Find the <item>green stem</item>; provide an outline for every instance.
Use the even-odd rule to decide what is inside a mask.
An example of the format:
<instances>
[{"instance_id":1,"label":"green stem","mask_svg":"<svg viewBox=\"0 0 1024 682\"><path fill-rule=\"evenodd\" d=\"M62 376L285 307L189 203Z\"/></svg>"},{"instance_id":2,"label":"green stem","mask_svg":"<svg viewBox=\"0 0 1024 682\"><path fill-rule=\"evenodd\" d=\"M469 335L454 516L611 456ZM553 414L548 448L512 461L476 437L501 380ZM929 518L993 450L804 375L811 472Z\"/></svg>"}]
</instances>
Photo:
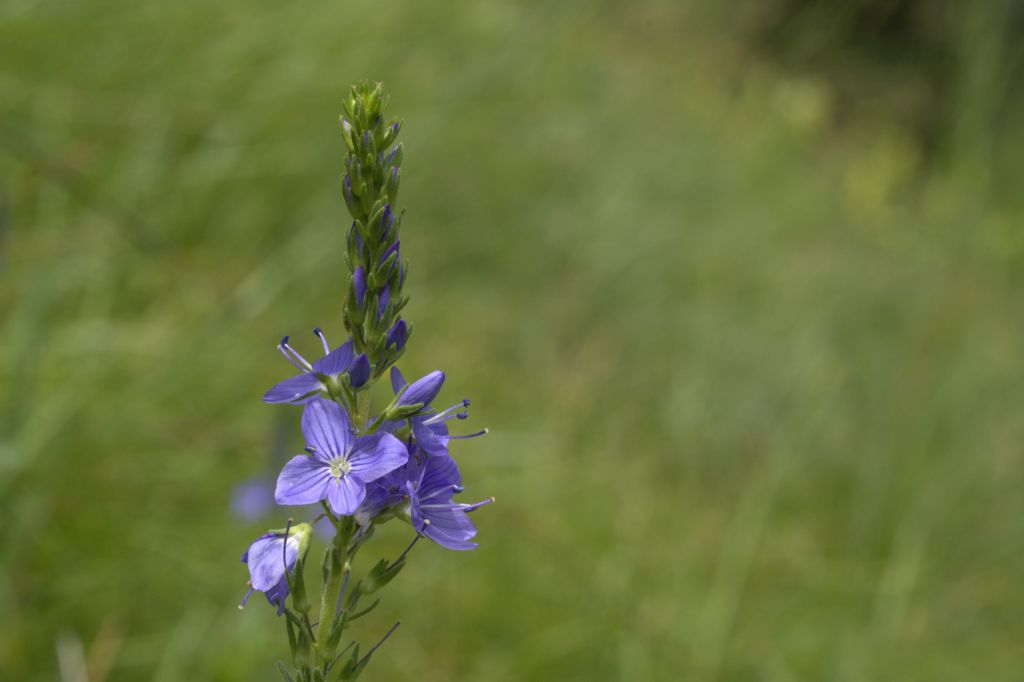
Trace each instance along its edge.
<instances>
[{"instance_id":1,"label":"green stem","mask_svg":"<svg viewBox=\"0 0 1024 682\"><path fill-rule=\"evenodd\" d=\"M352 522L350 517L346 517L338 527L330 553L327 581L323 589L319 618L316 635L319 656L322 662L332 660L331 652L323 649L333 624L335 617L336 603L338 599L345 565L348 559L347 550L352 531Z\"/></svg>"},{"instance_id":2,"label":"green stem","mask_svg":"<svg viewBox=\"0 0 1024 682\"><path fill-rule=\"evenodd\" d=\"M371 382L363 389L356 393L356 413L354 417L356 425L360 432L364 432L369 421L371 402L370 388L373 382Z\"/></svg>"}]
</instances>

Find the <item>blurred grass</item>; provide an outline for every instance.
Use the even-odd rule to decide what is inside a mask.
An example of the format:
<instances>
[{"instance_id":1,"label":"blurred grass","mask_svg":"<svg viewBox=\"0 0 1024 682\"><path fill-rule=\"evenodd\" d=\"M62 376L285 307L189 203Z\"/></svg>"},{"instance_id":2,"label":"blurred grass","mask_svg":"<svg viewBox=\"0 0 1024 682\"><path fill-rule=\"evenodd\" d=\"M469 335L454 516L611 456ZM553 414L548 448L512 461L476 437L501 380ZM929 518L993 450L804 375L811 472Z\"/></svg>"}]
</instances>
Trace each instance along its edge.
<instances>
[{"instance_id":1,"label":"blurred grass","mask_svg":"<svg viewBox=\"0 0 1024 682\"><path fill-rule=\"evenodd\" d=\"M1016 680L1024 668L1024 508L1021 465L1024 239L1019 179L1024 136L1011 125L984 155L974 145L940 165L925 165L912 133L882 119L855 121L836 132L829 82L782 72L745 53L717 8L667 2L227 3L9 2L0 7L0 521L0 679L57 680L59 655L73 668L79 647L95 680L273 680L273 659L287 655L281 626L269 608L235 609L246 576L236 557L263 525L243 526L227 512L232 487L300 446L296 411L261 404L261 391L288 372L272 344L318 324L339 337L344 209L337 190L343 154L335 123L343 88L360 78L384 79L406 124L404 253L412 260L410 316L418 331L403 366L409 375L442 366L450 375L445 396L474 398L474 422L493 431L458 451L472 496L499 498L478 516L482 548L458 556L424 545L361 633L369 641L399 614L404 624L373 665L367 680ZM381 552L398 551L409 533L389 526Z\"/></svg>"}]
</instances>

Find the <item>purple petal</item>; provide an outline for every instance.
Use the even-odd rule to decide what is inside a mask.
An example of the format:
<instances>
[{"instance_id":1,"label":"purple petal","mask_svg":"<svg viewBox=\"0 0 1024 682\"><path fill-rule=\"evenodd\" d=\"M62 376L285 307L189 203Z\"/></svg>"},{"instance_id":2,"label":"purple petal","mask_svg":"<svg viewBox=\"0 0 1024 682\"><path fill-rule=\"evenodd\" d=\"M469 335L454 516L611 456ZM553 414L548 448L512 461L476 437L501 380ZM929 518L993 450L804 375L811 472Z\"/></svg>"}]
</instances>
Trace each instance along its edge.
<instances>
[{"instance_id":1,"label":"purple petal","mask_svg":"<svg viewBox=\"0 0 1024 682\"><path fill-rule=\"evenodd\" d=\"M469 550L479 546L474 542L469 541L476 535L476 528L466 513L453 509L439 509L437 510L424 510L425 518L429 519L430 524L425 527L423 534L442 546L452 550Z\"/></svg>"},{"instance_id":2,"label":"purple petal","mask_svg":"<svg viewBox=\"0 0 1024 682\"><path fill-rule=\"evenodd\" d=\"M285 505L302 505L315 503L325 498L326 487L331 478L329 467L314 457L303 455L298 455L290 460L283 468L278 478L275 494L275 499L278 504Z\"/></svg>"},{"instance_id":3,"label":"purple petal","mask_svg":"<svg viewBox=\"0 0 1024 682\"><path fill-rule=\"evenodd\" d=\"M385 285L378 296L377 317L378 321L383 316L390 302L390 286Z\"/></svg>"},{"instance_id":4,"label":"purple petal","mask_svg":"<svg viewBox=\"0 0 1024 682\"><path fill-rule=\"evenodd\" d=\"M352 447L354 439L348 415L337 403L318 398L309 402L303 411L302 420L302 430L308 445L314 449L314 456L325 462L334 457L346 455Z\"/></svg>"},{"instance_id":5,"label":"purple petal","mask_svg":"<svg viewBox=\"0 0 1024 682\"><path fill-rule=\"evenodd\" d=\"M417 496L420 501L426 503L447 502L451 500L456 488L460 488L462 480L456 462L449 456L429 457L425 463L423 474L417 490Z\"/></svg>"},{"instance_id":6,"label":"purple petal","mask_svg":"<svg viewBox=\"0 0 1024 682\"><path fill-rule=\"evenodd\" d=\"M298 402L312 393L321 390L322 385L313 373L305 373L285 380L277 384L265 393L263 400L268 403Z\"/></svg>"},{"instance_id":7,"label":"purple petal","mask_svg":"<svg viewBox=\"0 0 1024 682\"><path fill-rule=\"evenodd\" d=\"M350 381L353 388L358 388L364 385L370 379L371 368L369 360L365 354L360 354L356 359L349 370Z\"/></svg>"},{"instance_id":8,"label":"purple petal","mask_svg":"<svg viewBox=\"0 0 1024 682\"><path fill-rule=\"evenodd\" d=\"M400 241L396 241L387 248L383 253L380 258L378 262L378 266L382 265L392 253L394 253L398 251L400 247Z\"/></svg>"},{"instance_id":9,"label":"purple petal","mask_svg":"<svg viewBox=\"0 0 1024 682\"><path fill-rule=\"evenodd\" d=\"M381 222L383 229L382 239L388 239L390 236L391 228L394 222L394 215L389 204L387 204L384 209ZM391 158L393 158L395 151L392 151Z\"/></svg>"},{"instance_id":10,"label":"purple petal","mask_svg":"<svg viewBox=\"0 0 1024 682\"><path fill-rule=\"evenodd\" d=\"M312 366L314 371L326 375L336 375L340 374L348 369L352 363L353 359L353 345L351 339L349 341L332 351L327 355L314 362Z\"/></svg>"},{"instance_id":11,"label":"purple petal","mask_svg":"<svg viewBox=\"0 0 1024 682\"><path fill-rule=\"evenodd\" d=\"M390 374L390 378L394 394L397 394L403 387L407 385L407 382L397 366L392 366Z\"/></svg>"},{"instance_id":12,"label":"purple petal","mask_svg":"<svg viewBox=\"0 0 1024 682\"><path fill-rule=\"evenodd\" d=\"M420 417L412 419L412 431L417 443L429 456L440 456L448 454L449 433L447 425L443 420L432 424L425 423L427 418Z\"/></svg>"},{"instance_id":13,"label":"purple petal","mask_svg":"<svg viewBox=\"0 0 1024 682\"><path fill-rule=\"evenodd\" d=\"M408 327L406 322L400 318L392 327L387 334L386 339L385 348L394 345L396 350L402 350L406 342L408 334Z\"/></svg>"},{"instance_id":14,"label":"purple petal","mask_svg":"<svg viewBox=\"0 0 1024 682\"><path fill-rule=\"evenodd\" d=\"M402 406L418 403L429 405L439 392L445 380L445 376L444 372L438 370L430 373L412 383L405 391L397 402L397 405Z\"/></svg>"},{"instance_id":15,"label":"purple petal","mask_svg":"<svg viewBox=\"0 0 1024 682\"><path fill-rule=\"evenodd\" d=\"M276 533L268 533L252 543L247 553L247 564L249 568L251 585L255 590L266 591L274 587L284 575L286 566L290 568L296 562L298 546L293 542L289 543L286 551L284 547L284 535Z\"/></svg>"},{"instance_id":16,"label":"purple petal","mask_svg":"<svg viewBox=\"0 0 1024 682\"><path fill-rule=\"evenodd\" d=\"M264 593L269 603L277 607L277 612L278 616L282 615L285 607L285 600L289 593L289 586L286 578L283 574L278 583L271 588L265 591Z\"/></svg>"},{"instance_id":17,"label":"purple petal","mask_svg":"<svg viewBox=\"0 0 1024 682\"><path fill-rule=\"evenodd\" d=\"M361 309L365 301L365 297L367 288L365 274L363 269L360 265L353 274L353 288L356 295L357 303Z\"/></svg>"},{"instance_id":18,"label":"purple petal","mask_svg":"<svg viewBox=\"0 0 1024 682\"><path fill-rule=\"evenodd\" d=\"M351 466L351 474L357 477L365 483L373 482L406 463L408 459L408 453L402 442L392 435L387 433L377 433L372 435L358 438L348 460Z\"/></svg>"},{"instance_id":19,"label":"purple petal","mask_svg":"<svg viewBox=\"0 0 1024 682\"><path fill-rule=\"evenodd\" d=\"M346 515L354 513L365 497L366 493L365 483L352 476L347 475L337 479L331 479L327 487L327 496L332 510L335 514Z\"/></svg>"},{"instance_id":20,"label":"purple petal","mask_svg":"<svg viewBox=\"0 0 1024 682\"><path fill-rule=\"evenodd\" d=\"M364 525L380 514L386 508L401 502L404 488L398 486L384 485L385 481L389 481L390 475L366 486L367 494L356 513L357 521Z\"/></svg>"}]
</instances>

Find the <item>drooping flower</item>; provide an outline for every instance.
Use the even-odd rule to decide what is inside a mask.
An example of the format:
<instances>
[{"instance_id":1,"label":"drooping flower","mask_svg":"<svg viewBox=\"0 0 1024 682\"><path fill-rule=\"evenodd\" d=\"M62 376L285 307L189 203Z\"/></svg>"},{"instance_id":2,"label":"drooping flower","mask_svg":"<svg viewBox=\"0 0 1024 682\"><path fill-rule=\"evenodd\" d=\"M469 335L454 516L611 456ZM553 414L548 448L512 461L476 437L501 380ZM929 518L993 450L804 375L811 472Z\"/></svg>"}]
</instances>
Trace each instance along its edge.
<instances>
[{"instance_id":1,"label":"drooping flower","mask_svg":"<svg viewBox=\"0 0 1024 682\"><path fill-rule=\"evenodd\" d=\"M275 495L276 502L283 505L302 505L327 500L333 512L340 515L351 515L365 498L367 485L403 465L409 459L405 446L390 433L382 432L360 437L354 436L347 413L336 403L315 397L303 408L302 429L307 442L308 455L299 455L287 462L278 479Z\"/></svg>"},{"instance_id":2,"label":"drooping flower","mask_svg":"<svg viewBox=\"0 0 1024 682\"><path fill-rule=\"evenodd\" d=\"M270 531L254 541L242 556L241 561L247 564L250 574L249 588L239 607L244 606L253 590L263 592L271 604L277 607L279 616L283 613L285 599L289 592L287 573L291 572L300 554L304 555L308 548L312 528L309 524L304 523L288 527L285 531Z\"/></svg>"},{"instance_id":3,"label":"drooping flower","mask_svg":"<svg viewBox=\"0 0 1024 682\"><path fill-rule=\"evenodd\" d=\"M331 351L321 328L317 328L313 331L320 339L324 348L324 356L311 364L288 344L289 337L284 337L277 347L284 357L303 373L282 381L267 391L263 399L269 403L302 403L322 393L329 393L333 390L337 390L337 385L342 374L348 373L350 382L353 387L361 387L370 377L370 362L364 353L355 357L351 340Z\"/></svg>"}]
</instances>

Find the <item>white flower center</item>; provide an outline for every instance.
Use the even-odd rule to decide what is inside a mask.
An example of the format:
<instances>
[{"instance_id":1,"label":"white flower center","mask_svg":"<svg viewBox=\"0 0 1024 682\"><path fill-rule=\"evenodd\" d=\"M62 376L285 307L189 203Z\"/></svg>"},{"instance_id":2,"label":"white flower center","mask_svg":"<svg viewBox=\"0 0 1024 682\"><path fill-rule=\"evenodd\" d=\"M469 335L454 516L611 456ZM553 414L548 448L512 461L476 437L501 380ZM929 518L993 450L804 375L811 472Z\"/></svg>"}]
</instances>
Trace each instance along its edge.
<instances>
[{"instance_id":1,"label":"white flower center","mask_svg":"<svg viewBox=\"0 0 1024 682\"><path fill-rule=\"evenodd\" d=\"M329 463L329 469L330 473L334 478L339 480L347 474L351 469L351 465L346 458L333 458Z\"/></svg>"}]
</instances>

